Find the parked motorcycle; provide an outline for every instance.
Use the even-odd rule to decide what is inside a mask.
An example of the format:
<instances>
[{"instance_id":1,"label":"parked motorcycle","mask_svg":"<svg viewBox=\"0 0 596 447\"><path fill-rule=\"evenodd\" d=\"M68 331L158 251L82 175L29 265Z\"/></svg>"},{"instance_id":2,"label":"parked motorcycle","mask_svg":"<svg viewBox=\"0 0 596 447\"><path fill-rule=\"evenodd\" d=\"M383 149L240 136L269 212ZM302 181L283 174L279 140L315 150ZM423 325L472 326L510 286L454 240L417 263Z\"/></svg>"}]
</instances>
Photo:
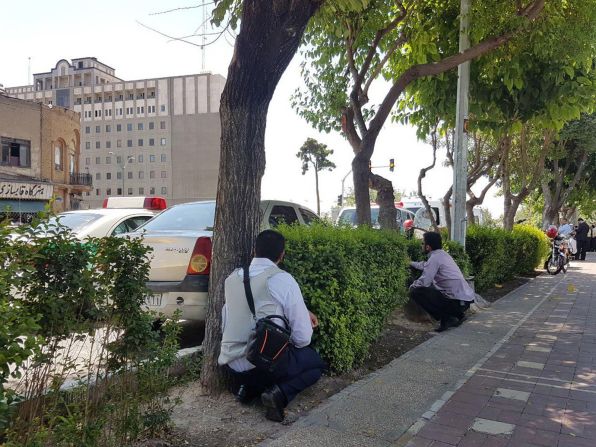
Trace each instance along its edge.
<instances>
[{"instance_id":1,"label":"parked motorcycle","mask_svg":"<svg viewBox=\"0 0 596 447\"><path fill-rule=\"evenodd\" d=\"M570 257L569 242L567 238L559 235L557 230L553 226L547 230L546 234L551 240L551 247L549 255L545 263L545 268L550 275L555 275L562 271L566 273L569 266Z\"/></svg>"}]
</instances>

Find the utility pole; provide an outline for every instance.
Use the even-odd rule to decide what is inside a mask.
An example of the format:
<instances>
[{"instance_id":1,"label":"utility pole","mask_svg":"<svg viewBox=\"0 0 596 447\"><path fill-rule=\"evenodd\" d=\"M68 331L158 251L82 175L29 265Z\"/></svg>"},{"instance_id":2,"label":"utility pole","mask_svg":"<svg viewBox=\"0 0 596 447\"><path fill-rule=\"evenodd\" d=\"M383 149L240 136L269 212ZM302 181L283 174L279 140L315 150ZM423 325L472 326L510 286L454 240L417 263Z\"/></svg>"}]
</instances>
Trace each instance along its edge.
<instances>
[{"instance_id":1,"label":"utility pole","mask_svg":"<svg viewBox=\"0 0 596 447\"><path fill-rule=\"evenodd\" d=\"M458 68L456 127L454 146L453 189L452 231L451 238L465 246L466 230L467 159L468 144L467 131L469 100L470 66L470 61L462 63ZM470 48L469 31L469 15L471 0L461 0L460 25L459 48L460 53Z\"/></svg>"}]
</instances>

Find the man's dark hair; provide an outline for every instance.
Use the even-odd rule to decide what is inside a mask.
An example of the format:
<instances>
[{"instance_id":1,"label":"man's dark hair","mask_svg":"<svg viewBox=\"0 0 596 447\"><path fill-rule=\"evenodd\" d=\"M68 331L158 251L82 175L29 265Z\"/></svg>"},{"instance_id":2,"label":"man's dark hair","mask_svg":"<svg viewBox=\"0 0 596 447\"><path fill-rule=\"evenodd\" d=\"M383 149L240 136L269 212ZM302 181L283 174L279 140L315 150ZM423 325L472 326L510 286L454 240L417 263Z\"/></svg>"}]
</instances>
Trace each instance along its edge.
<instances>
[{"instance_id":1,"label":"man's dark hair","mask_svg":"<svg viewBox=\"0 0 596 447\"><path fill-rule=\"evenodd\" d=\"M269 259L273 262L277 262L279 259L285 248L285 239L281 233L273 230L264 230L257 236L255 246L255 256L259 258L265 258Z\"/></svg>"},{"instance_id":2,"label":"man's dark hair","mask_svg":"<svg viewBox=\"0 0 596 447\"><path fill-rule=\"evenodd\" d=\"M583 222L584 220L584 219L580 217L578 220L578 222Z\"/></svg>"},{"instance_id":3,"label":"man's dark hair","mask_svg":"<svg viewBox=\"0 0 596 447\"><path fill-rule=\"evenodd\" d=\"M434 232L425 232L423 236L423 238L425 245L429 245L432 249L433 250L438 250L442 248L442 239L440 233Z\"/></svg>"}]
</instances>

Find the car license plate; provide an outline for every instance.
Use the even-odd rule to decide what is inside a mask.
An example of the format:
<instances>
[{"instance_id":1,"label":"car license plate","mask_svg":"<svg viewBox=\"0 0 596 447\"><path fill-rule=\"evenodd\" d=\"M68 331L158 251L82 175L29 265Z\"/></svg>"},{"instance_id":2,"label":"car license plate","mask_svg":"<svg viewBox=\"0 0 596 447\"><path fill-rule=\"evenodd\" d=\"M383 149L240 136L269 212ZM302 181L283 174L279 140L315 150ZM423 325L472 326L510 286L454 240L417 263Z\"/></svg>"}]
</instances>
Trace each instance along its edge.
<instances>
[{"instance_id":1,"label":"car license plate","mask_svg":"<svg viewBox=\"0 0 596 447\"><path fill-rule=\"evenodd\" d=\"M157 307L161 306L162 302L162 294L154 294L156 295L151 295L146 297L145 301L145 305L153 307Z\"/></svg>"}]
</instances>

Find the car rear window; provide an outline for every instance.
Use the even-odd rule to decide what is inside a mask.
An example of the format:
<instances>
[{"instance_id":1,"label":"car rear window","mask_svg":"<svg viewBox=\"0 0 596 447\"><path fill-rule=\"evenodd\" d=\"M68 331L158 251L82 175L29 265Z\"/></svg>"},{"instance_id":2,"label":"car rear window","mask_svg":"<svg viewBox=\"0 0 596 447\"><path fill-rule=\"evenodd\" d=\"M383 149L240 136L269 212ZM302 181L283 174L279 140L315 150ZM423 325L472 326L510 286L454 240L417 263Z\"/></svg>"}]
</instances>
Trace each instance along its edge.
<instances>
[{"instance_id":1,"label":"car rear window","mask_svg":"<svg viewBox=\"0 0 596 447\"><path fill-rule=\"evenodd\" d=\"M51 228L56 226L59 220L60 225L65 226L69 228L75 232L81 229L87 225L101 218L102 216L101 214L91 213L66 213L60 214L58 216L50 218L47 223L41 225L45 228Z\"/></svg>"},{"instance_id":2,"label":"car rear window","mask_svg":"<svg viewBox=\"0 0 596 447\"><path fill-rule=\"evenodd\" d=\"M140 230L155 231L166 231L170 230L175 231L181 230L198 231L212 229L214 224L215 206L215 202L206 202L204 203L196 203L180 205L175 206L166 210L146 223L138 229Z\"/></svg>"}]
</instances>

